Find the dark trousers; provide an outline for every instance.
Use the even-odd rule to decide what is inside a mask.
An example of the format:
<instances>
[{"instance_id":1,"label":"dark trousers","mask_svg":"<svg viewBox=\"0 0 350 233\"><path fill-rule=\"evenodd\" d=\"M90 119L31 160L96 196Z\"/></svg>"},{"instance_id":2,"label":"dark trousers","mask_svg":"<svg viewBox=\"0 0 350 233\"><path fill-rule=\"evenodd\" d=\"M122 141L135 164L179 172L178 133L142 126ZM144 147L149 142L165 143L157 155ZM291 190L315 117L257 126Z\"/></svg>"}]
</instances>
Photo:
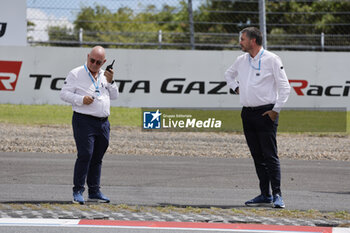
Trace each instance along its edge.
<instances>
[{"instance_id":1,"label":"dark trousers","mask_svg":"<svg viewBox=\"0 0 350 233\"><path fill-rule=\"evenodd\" d=\"M263 113L273 108L273 105L266 105L258 107L252 108L247 107L243 107L241 115L245 137L255 164L256 172L258 177L261 194L267 196L271 196L270 185L272 190L272 195L281 194L281 179L280 162L277 153L277 144L276 137L278 122L278 117L274 123L268 115L262 116Z\"/></svg>"},{"instance_id":2,"label":"dark trousers","mask_svg":"<svg viewBox=\"0 0 350 233\"><path fill-rule=\"evenodd\" d=\"M107 118L98 118L74 112L72 121L74 137L77 149L77 158L75 163L73 183L74 183L73 191L76 192L85 190L84 185L86 180L89 189L89 193L96 193L100 188L100 181L102 164L102 160L109 144L110 125Z\"/></svg>"}]
</instances>

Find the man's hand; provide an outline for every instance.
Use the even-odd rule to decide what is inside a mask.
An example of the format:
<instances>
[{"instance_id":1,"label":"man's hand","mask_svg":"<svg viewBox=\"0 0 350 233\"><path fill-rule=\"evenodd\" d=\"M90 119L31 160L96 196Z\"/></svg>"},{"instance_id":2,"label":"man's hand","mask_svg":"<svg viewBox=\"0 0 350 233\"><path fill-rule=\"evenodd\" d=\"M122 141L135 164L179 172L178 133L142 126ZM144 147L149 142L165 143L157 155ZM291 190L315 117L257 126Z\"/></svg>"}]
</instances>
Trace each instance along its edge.
<instances>
[{"instance_id":1,"label":"man's hand","mask_svg":"<svg viewBox=\"0 0 350 233\"><path fill-rule=\"evenodd\" d=\"M83 100L83 104L88 105L90 105L94 100L92 97L88 96L84 96Z\"/></svg>"},{"instance_id":2,"label":"man's hand","mask_svg":"<svg viewBox=\"0 0 350 233\"><path fill-rule=\"evenodd\" d=\"M108 83L111 83L113 80L113 73L114 75L113 69L109 69L111 70L106 70L104 73L105 76Z\"/></svg>"},{"instance_id":3,"label":"man's hand","mask_svg":"<svg viewBox=\"0 0 350 233\"><path fill-rule=\"evenodd\" d=\"M263 116L268 115L272 121L275 121L277 118L279 113L272 110L270 110L265 112L261 115Z\"/></svg>"},{"instance_id":4,"label":"man's hand","mask_svg":"<svg viewBox=\"0 0 350 233\"><path fill-rule=\"evenodd\" d=\"M239 94L239 88L238 86L235 90L235 93Z\"/></svg>"}]
</instances>

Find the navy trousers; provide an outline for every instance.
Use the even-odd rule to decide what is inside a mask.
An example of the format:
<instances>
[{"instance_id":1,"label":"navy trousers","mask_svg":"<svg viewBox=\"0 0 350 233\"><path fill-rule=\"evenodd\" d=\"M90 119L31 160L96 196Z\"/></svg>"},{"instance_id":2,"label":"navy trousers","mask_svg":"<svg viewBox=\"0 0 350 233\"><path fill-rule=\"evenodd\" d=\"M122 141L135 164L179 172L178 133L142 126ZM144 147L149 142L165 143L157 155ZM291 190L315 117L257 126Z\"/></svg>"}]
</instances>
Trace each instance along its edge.
<instances>
[{"instance_id":1,"label":"navy trousers","mask_svg":"<svg viewBox=\"0 0 350 233\"><path fill-rule=\"evenodd\" d=\"M278 122L278 117L274 123L268 115L262 116L263 113L273 108L273 105L264 105L266 106L254 107L256 108L243 107L241 115L245 137L252 156L254 161L256 172L258 177L261 194L267 196L271 196L270 185L273 195L280 194L281 196L281 177L280 162L277 153L277 144L276 137Z\"/></svg>"},{"instance_id":2,"label":"navy trousers","mask_svg":"<svg viewBox=\"0 0 350 233\"><path fill-rule=\"evenodd\" d=\"M102 160L109 144L110 126L108 118L99 118L74 112L72 121L74 137L77 149L77 158L75 162L73 184L74 182L73 192L83 191L85 190L84 186L86 181L89 193L96 193L100 188L100 180L101 176Z\"/></svg>"}]
</instances>

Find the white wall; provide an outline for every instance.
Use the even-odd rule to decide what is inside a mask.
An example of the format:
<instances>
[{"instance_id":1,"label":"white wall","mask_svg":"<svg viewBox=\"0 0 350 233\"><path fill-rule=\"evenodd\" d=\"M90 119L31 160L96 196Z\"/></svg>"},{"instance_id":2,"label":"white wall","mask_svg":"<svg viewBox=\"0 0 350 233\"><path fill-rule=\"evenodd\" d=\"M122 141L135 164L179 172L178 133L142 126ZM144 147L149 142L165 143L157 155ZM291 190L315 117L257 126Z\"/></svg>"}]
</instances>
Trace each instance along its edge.
<instances>
[{"instance_id":1,"label":"white wall","mask_svg":"<svg viewBox=\"0 0 350 233\"><path fill-rule=\"evenodd\" d=\"M107 62L105 66L116 58L114 69L116 73L115 78L119 82L119 86L125 85L118 100L112 102L112 106L143 107L191 107L214 108L240 108L239 96L229 93L227 86L222 87L218 92L213 90L224 81L224 72L241 52L237 51L188 51L166 50L141 50L107 49ZM10 47L0 46L0 103L27 104L64 104L59 98L59 91L68 72L75 67L84 64L90 49L84 48L27 47ZM349 94L350 90L350 76L348 70L350 53L336 52L275 52L281 57L289 79L297 81L291 83L293 88L290 98L285 107L295 108L299 107L316 108L345 107L350 108ZM296 89L303 84L305 88ZM170 93L182 89L179 93ZM19 76L15 73L19 70Z\"/></svg>"}]
</instances>

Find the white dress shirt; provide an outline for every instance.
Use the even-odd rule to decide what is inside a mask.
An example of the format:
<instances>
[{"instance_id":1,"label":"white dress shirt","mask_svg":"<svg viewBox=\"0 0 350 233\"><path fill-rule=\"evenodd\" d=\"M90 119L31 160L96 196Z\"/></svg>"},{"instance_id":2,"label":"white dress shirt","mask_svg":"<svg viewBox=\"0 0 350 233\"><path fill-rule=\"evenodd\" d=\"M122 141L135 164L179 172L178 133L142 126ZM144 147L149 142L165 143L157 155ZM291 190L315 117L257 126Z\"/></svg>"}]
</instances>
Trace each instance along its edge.
<instances>
[{"instance_id":1,"label":"white dress shirt","mask_svg":"<svg viewBox=\"0 0 350 233\"><path fill-rule=\"evenodd\" d=\"M270 104L274 104L274 111L279 112L288 99L290 91L290 85L281 60L277 55L262 48L253 59L248 52L238 57L231 67L225 72L225 78L228 86L234 91L239 86L240 103L246 107L255 107Z\"/></svg>"},{"instance_id":2,"label":"white dress shirt","mask_svg":"<svg viewBox=\"0 0 350 233\"><path fill-rule=\"evenodd\" d=\"M108 117L110 114L110 100L118 99L117 98L119 94L118 88L115 82L113 84L109 83L104 75L104 70L100 69L98 76L100 80L99 85L97 85L98 81L95 80L95 84L93 82L89 75L89 72L85 64L70 71L65 80L64 84L60 93L60 98L64 101L72 104L72 109L76 112L93 116L98 117ZM83 100L84 96L89 96L94 97L94 101L90 105L83 104ZM100 94L98 97L97 95L95 85L99 88ZM91 78L92 76L90 72Z\"/></svg>"}]
</instances>

